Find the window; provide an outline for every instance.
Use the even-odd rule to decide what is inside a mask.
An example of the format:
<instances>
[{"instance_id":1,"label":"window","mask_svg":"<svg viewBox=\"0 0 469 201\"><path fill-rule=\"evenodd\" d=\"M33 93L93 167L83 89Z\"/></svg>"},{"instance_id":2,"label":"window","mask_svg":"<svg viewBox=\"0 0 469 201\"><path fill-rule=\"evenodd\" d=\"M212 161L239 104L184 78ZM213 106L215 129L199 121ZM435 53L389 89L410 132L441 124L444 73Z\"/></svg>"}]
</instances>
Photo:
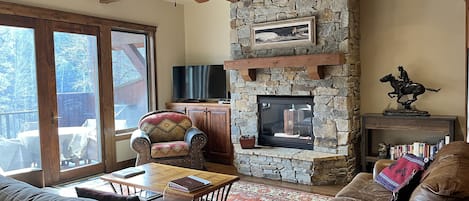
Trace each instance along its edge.
<instances>
[{"instance_id":1,"label":"window","mask_svg":"<svg viewBox=\"0 0 469 201\"><path fill-rule=\"evenodd\" d=\"M142 34L117 31L112 31L111 35L112 43L112 72L113 80L114 106L115 130L121 130L133 127L138 124L138 121L141 116L148 112L149 105L148 90L148 75L146 57L146 36Z\"/></svg>"}]
</instances>

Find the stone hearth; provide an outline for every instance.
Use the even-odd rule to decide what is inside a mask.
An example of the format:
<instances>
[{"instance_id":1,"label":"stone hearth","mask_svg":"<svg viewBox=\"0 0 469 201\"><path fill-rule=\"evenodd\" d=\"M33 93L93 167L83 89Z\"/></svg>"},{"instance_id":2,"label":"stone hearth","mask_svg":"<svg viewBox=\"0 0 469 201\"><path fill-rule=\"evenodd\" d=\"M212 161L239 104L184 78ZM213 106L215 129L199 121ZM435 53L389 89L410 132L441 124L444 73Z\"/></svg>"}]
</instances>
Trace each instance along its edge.
<instances>
[{"instance_id":1,"label":"stone hearth","mask_svg":"<svg viewBox=\"0 0 469 201\"><path fill-rule=\"evenodd\" d=\"M359 129L359 53L358 2L354 0L244 0L231 4L231 53L234 60L240 59L302 55L344 53L346 62L342 65L323 66L323 79L315 80L311 79L304 67L281 67L257 69L255 81L246 81L238 70L230 70L232 140L235 144L235 158L234 163L240 173L248 175L298 183L311 184L341 184L352 179L357 170ZM240 135L258 136L257 95L300 96L313 96L313 119L314 151L307 150L278 148L242 149L237 145ZM253 24L305 17L316 16L316 44L307 44L300 46L265 49L255 49L251 47L250 29Z\"/></svg>"},{"instance_id":2,"label":"stone hearth","mask_svg":"<svg viewBox=\"0 0 469 201\"><path fill-rule=\"evenodd\" d=\"M333 154L309 150L305 150L288 148L261 147L258 149L242 149L239 144L235 144L234 148L236 155L236 166L241 174L289 182L312 185L319 185L328 184L345 183L347 178L347 167L346 156L339 154Z\"/></svg>"}]
</instances>

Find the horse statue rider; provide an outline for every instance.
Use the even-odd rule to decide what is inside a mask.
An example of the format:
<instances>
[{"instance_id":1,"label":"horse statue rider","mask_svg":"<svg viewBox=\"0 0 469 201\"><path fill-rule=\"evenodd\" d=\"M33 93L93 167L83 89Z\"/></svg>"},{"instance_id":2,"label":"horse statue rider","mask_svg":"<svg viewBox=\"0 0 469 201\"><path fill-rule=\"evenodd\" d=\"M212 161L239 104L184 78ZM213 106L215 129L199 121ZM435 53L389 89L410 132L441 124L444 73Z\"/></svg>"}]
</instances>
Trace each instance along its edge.
<instances>
[{"instance_id":1,"label":"horse statue rider","mask_svg":"<svg viewBox=\"0 0 469 201\"><path fill-rule=\"evenodd\" d=\"M407 71L404 70L403 66L398 66L398 71L400 72L400 76L399 77L403 82L409 84L407 83L411 83L411 82L408 76Z\"/></svg>"},{"instance_id":2,"label":"horse statue rider","mask_svg":"<svg viewBox=\"0 0 469 201\"><path fill-rule=\"evenodd\" d=\"M397 102L403 106L405 110L400 110L396 113L412 113L412 115L421 115L422 113L426 115L428 113L424 111L418 111L411 108L411 104L417 100L417 96L424 93L426 90L434 92L438 92L440 89L425 88L422 84L413 82L409 79L407 72L403 66L398 66L398 70L400 73L397 80L391 73L385 76L380 79L381 82L390 82L391 86L393 87L394 91L389 92L388 95L391 98L397 97ZM405 100L401 100L401 98L406 95L412 95L411 99Z\"/></svg>"},{"instance_id":3,"label":"horse statue rider","mask_svg":"<svg viewBox=\"0 0 469 201\"><path fill-rule=\"evenodd\" d=\"M408 86L413 82L409 79L408 74L406 70L404 70L403 66L398 66L398 70L400 73L401 74L397 77L402 80L401 81L399 84L400 85L399 88L400 88L399 92L402 92L403 88Z\"/></svg>"}]
</instances>

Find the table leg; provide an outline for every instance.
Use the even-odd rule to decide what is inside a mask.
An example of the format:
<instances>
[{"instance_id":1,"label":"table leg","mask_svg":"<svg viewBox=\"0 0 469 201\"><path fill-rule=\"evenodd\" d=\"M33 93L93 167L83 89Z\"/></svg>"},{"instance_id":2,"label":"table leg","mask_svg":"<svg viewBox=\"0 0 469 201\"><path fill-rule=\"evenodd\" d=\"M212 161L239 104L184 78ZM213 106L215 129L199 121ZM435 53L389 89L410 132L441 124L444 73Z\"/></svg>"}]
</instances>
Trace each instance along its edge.
<instances>
[{"instance_id":1,"label":"table leg","mask_svg":"<svg viewBox=\"0 0 469 201\"><path fill-rule=\"evenodd\" d=\"M109 182L109 183L111 186L114 193L122 195L134 195L141 192L143 190L132 186L131 186L115 183Z\"/></svg>"},{"instance_id":2,"label":"table leg","mask_svg":"<svg viewBox=\"0 0 469 201\"><path fill-rule=\"evenodd\" d=\"M201 197L194 199L194 201L226 201L228 197L232 184L228 184L218 189L207 194L201 196Z\"/></svg>"}]
</instances>

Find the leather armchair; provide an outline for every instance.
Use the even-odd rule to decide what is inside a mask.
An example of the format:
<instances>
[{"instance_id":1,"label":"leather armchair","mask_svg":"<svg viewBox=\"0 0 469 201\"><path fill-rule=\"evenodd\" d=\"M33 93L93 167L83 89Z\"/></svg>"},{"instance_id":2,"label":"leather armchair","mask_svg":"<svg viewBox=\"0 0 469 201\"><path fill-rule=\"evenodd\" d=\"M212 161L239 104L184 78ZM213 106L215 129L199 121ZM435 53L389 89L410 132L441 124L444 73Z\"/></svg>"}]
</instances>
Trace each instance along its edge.
<instances>
[{"instance_id":1,"label":"leather armchair","mask_svg":"<svg viewBox=\"0 0 469 201\"><path fill-rule=\"evenodd\" d=\"M207 138L206 134L197 128L193 127L190 118L183 113L172 111L155 111L147 114L142 117L139 122L139 129L135 130L132 135L130 141L131 147L137 154L136 165L154 162L196 169L204 169L204 158L202 152L203 148L207 142Z\"/></svg>"}]
</instances>

